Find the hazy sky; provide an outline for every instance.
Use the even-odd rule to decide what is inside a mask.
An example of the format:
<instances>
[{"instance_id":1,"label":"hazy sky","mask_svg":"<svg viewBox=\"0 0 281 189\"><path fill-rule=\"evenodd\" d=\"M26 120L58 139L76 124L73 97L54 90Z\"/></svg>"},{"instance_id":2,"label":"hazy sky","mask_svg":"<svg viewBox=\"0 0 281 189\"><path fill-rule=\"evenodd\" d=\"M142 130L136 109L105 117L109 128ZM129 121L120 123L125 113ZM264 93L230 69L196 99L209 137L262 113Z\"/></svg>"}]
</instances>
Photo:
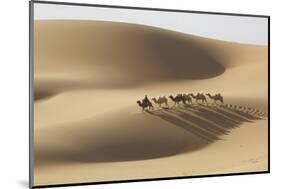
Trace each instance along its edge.
<instances>
[{"instance_id":1,"label":"hazy sky","mask_svg":"<svg viewBox=\"0 0 281 189\"><path fill-rule=\"evenodd\" d=\"M88 7L82 6L59 5L49 4L43 4L35 3L34 10L34 17L36 20L41 19L70 19L111 21L133 23L158 27L185 33L216 39L251 44L267 45L268 33L268 27L267 18L218 15L191 13L168 12L158 11L138 10L115 8Z\"/></svg>"}]
</instances>

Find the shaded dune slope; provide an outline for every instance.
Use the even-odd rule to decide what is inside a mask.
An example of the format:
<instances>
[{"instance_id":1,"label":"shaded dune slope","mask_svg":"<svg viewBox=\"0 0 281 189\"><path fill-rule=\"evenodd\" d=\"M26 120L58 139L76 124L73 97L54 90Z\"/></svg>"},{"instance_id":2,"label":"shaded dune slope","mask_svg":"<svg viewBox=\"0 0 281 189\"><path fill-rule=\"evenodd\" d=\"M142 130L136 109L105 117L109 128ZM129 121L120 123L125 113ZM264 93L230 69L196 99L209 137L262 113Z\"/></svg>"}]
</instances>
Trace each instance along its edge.
<instances>
[{"instance_id":1,"label":"shaded dune slope","mask_svg":"<svg viewBox=\"0 0 281 189\"><path fill-rule=\"evenodd\" d=\"M144 160L165 157L177 154L194 151L205 147L215 141L220 140L224 140L223 136L227 134L233 129L246 122L250 123L262 119L252 114L221 107L190 106L167 109L163 109L145 113L135 114L124 116L124 112L122 111L114 115L104 115L104 119L100 121L93 119L82 120L71 124L60 125L60 130L55 126L41 131L45 135L38 136L38 140L35 147L35 159L41 161L34 166L42 166L58 162L64 163L73 162L82 162L86 163L99 162L114 162ZM105 119L110 116L114 121ZM88 132L81 132L83 130ZM63 143L61 140L63 136Z\"/></svg>"},{"instance_id":2,"label":"shaded dune slope","mask_svg":"<svg viewBox=\"0 0 281 189\"><path fill-rule=\"evenodd\" d=\"M40 87L44 82L45 90L61 91L67 89L84 87L99 88L122 88L135 87L139 85L153 82L186 79L204 79L216 76L222 74L225 69L223 65L208 48L188 35L176 32L153 27L133 24L111 22L91 21L57 20L47 20L43 21L35 21L35 93L36 99L46 96Z\"/></svg>"}]
</instances>

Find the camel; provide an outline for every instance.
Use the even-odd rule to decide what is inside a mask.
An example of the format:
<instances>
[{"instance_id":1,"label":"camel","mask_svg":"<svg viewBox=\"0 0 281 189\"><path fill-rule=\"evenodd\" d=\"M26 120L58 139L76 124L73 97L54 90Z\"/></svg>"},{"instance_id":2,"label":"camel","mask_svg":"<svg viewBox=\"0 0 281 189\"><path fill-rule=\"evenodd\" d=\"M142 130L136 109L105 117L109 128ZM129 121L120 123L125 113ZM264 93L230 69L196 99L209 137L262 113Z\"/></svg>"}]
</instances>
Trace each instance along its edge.
<instances>
[{"instance_id":1,"label":"camel","mask_svg":"<svg viewBox=\"0 0 281 189\"><path fill-rule=\"evenodd\" d=\"M240 107L239 105L237 110L241 112L244 112L245 108L246 107L244 107L240 105Z\"/></svg>"},{"instance_id":2,"label":"camel","mask_svg":"<svg viewBox=\"0 0 281 189\"><path fill-rule=\"evenodd\" d=\"M142 102L138 100L139 101L136 101L137 103L142 109L144 112L145 108L149 107L148 108L150 109L148 110L153 109L153 104L152 106L151 102L143 100Z\"/></svg>"},{"instance_id":3,"label":"camel","mask_svg":"<svg viewBox=\"0 0 281 189\"><path fill-rule=\"evenodd\" d=\"M182 100L184 104L185 102L183 99L182 95L179 94L175 97L174 98L171 94L169 97L175 104L176 106L178 104L179 106L179 104Z\"/></svg>"},{"instance_id":4,"label":"camel","mask_svg":"<svg viewBox=\"0 0 281 189\"><path fill-rule=\"evenodd\" d=\"M183 97L189 104L192 104L192 99L189 94L184 94Z\"/></svg>"},{"instance_id":5,"label":"camel","mask_svg":"<svg viewBox=\"0 0 281 189\"><path fill-rule=\"evenodd\" d=\"M253 108L253 112L250 113L255 114L259 111L255 108Z\"/></svg>"},{"instance_id":6,"label":"camel","mask_svg":"<svg viewBox=\"0 0 281 189\"><path fill-rule=\"evenodd\" d=\"M150 111L151 108L153 111L154 108L152 104L148 98L146 94L145 97L142 101L141 103L141 101L137 101L137 103L141 108L142 106L143 112L145 109L146 108L148 107Z\"/></svg>"},{"instance_id":7,"label":"camel","mask_svg":"<svg viewBox=\"0 0 281 189\"><path fill-rule=\"evenodd\" d=\"M248 113L251 113L249 114L254 113L255 113L256 109L252 108L248 108Z\"/></svg>"},{"instance_id":8,"label":"camel","mask_svg":"<svg viewBox=\"0 0 281 189\"><path fill-rule=\"evenodd\" d=\"M203 104L204 102L207 103L207 101L205 95L201 93L202 94L198 93L197 93L196 97L193 93L190 93L189 95L196 100L197 104L199 99L200 100L201 100Z\"/></svg>"},{"instance_id":9,"label":"camel","mask_svg":"<svg viewBox=\"0 0 281 189\"><path fill-rule=\"evenodd\" d=\"M142 101L144 103L152 104L148 98L146 94L145 97Z\"/></svg>"},{"instance_id":10,"label":"camel","mask_svg":"<svg viewBox=\"0 0 281 189\"><path fill-rule=\"evenodd\" d=\"M243 107L241 111L243 112L247 112L247 107Z\"/></svg>"},{"instance_id":11,"label":"camel","mask_svg":"<svg viewBox=\"0 0 281 189\"><path fill-rule=\"evenodd\" d=\"M260 112L258 115L258 116L263 117L267 114L264 112Z\"/></svg>"},{"instance_id":12,"label":"camel","mask_svg":"<svg viewBox=\"0 0 281 189\"><path fill-rule=\"evenodd\" d=\"M177 94L176 98L180 99L183 103L184 104L186 104L187 98L186 100L185 95L181 94Z\"/></svg>"},{"instance_id":13,"label":"camel","mask_svg":"<svg viewBox=\"0 0 281 189\"><path fill-rule=\"evenodd\" d=\"M230 105L229 104L225 104L224 106L225 108L229 108Z\"/></svg>"},{"instance_id":14,"label":"camel","mask_svg":"<svg viewBox=\"0 0 281 189\"><path fill-rule=\"evenodd\" d=\"M164 105L168 106L168 100L164 95L163 97L159 97L158 100L156 98L152 98L152 101L154 101L154 103L159 105L161 107L162 104L166 104Z\"/></svg>"},{"instance_id":15,"label":"camel","mask_svg":"<svg viewBox=\"0 0 281 189\"><path fill-rule=\"evenodd\" d=\"M211 99L214 100L215 104L218 100L219 101L222 103L223 103L223 96L222 98L221 94L216 94L213 96L209 93L205 94Z\"/></svg>"},{"instance_id":16,"label":"camel","mask_svg":"<svg viewBox=\"0 0 281 189\"><path fill-rule=\"evenodd\" d=\"M225 104L225 106L224 107L228 109L234 109L234 105L230 104Z\"/></svg>"}]
</instances>

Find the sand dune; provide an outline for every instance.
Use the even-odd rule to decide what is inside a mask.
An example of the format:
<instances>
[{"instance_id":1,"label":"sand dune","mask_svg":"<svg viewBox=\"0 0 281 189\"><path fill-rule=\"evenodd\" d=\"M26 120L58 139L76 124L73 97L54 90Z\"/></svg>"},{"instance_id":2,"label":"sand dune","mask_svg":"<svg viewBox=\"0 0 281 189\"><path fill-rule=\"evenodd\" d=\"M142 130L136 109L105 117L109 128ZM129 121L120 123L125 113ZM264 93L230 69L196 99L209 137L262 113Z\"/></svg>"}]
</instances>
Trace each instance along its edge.
<instances>
[{"instance_id":1,"label":"sand dune","mask_svg":"<svg viewBox=\"0 0 281 189\"><path fill-rule=\"evenodd\" d=\"M108 88L135 87L140 84L179 79L203 79L212 77L220 74L224 72L224 67L209 51L189 38L178 33L151 27L130 24L92 21L36 21L35 26L35 60L37 63L35 67L36 79L35 85L41 85L40 81L44 82L44 86L51 85L53 89L75 87L82 85L97 88ZM108 73L111 77L106 77Z\"/></svg>"},{"instance_id":2,"label":"sand dune","mask_svg":"<svg viewBox=\"0 0 281 189\"><path fill-rule=\"evenodd\" d=\"M266 115L262 119L256 115L222 107L194 105L187 107L180 106L169 109L157 109L151 112L142 112L135 102L146 94L152 97L181 93L198 92L222 93L226 103L255 108L267 112L268 101L267 92L267 47L226 42L199 37L153 27L133 24L93 21L47 20L45 21L35 21L35 110L34 114L35 152L35 185L60 183L149 178L173 176L183 176L221 173L259 171L267 170L267 136L268 128Z\"/></svg>"},{"instance_id":3,"label":"sand dune","mask_svg":"<svg viewBox=\"0 0 281 189\"><path fill-rule=\"evenodd\" d=\"M197 37L189 35L147 26L119 23L88 21L35 21L35 91L36 99L67 89L80 88L130 88L145 84L150 84L154 82L160 82L191 79L205 79L220 75L224 72L226 68L232 68L244 64L244 69L248 69L247 82L250 77L256 76L252 73L252 64L266 68L266 64L260 64L267 60L267 52L266 47L245 45L224 42ZM252 78L266 82L266 78L264 73L257 78ZM256 56L247 56L252 53ZM40 86L45 86L42 90Z\"/></svg>"},{"instance_id":4,"label":"sand dune","mask_svg":"<svg viewBox=\"0 0 281 189\"><path fill-rule=\"evenodd\" d=\"M244 123L250 123L256 120L263 119L253 115L218 107L188 106L169 109L163 109L145 113L127 114L134 111L134 107L129 108L117 113L100 116L102 120L90 119L79 121L69 124L61 124L52 128L44 128L48 134L46 139L42 138L35 142L45 150L40 150L36 157L45 167L48 163L69 162L103 162L130 161L150 159L170 156L175 154L193 151L205 147L213 142L217 140L223 140L220 136L228 135L230 131ZM46 142L60 144L49 148L45 148ZM62 135L64 138L64 143L60 143ZM144 122L150 122L145 126ZM110 116L110 120L105 119ZM78 132L84 130L88 132ZM56 130L59 126L60 130Z\"/></svg>"}]
</instances>

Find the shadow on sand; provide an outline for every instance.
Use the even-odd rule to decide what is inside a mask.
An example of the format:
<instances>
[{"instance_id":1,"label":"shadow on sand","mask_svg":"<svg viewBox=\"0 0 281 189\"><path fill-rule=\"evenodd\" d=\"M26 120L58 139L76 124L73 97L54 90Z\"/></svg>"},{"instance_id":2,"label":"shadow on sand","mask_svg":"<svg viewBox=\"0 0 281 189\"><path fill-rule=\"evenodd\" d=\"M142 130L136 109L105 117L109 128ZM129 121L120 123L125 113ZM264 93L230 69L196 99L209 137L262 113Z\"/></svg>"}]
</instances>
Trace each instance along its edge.
<instances>
[{"instance_id":1,"label":"shadow on sand","mask_svg":"<svg viewBox=\"0 0 281 189\"><path fill-rule=\"evenodd\" d=\"M46 142L39 148L35 148L35 165L42 166L52 163L80 162L85 163L133 161L159 158L171 156L176 154L185 153L201 149L216 141L223 140L223 136L228 135L231 130L238 127L243 123L248 122L253 122L262 118L252 114L230 108L217 106L203 105L198 104L196 105L171 107L148 111L128 117L121 113L113 123L111 120L103 120L103 122L95 122L95 119L86 120L79 122L66 125L61 129L54 127L47 130L41 131L40 140ZM93 127L93 125L103 125L100 127ZM116 128L116 124L120 126Z\"/></svg>"},{"instance_id":2,"label":"shadow on sand","mask_svg":"<svg viewBox=\"0 0 281 189\"><path fill-rule=\"evenodd\" d=\"M166 121L171 123L176 126L180 127L197 136L209 142L212 142L216 140L224 140L219 137L225 135L229 133L231 129L238 127L245 122L252 122L263 118L250 114L246 112L236 110L229 108L218 106L208 106L197 104L199 105L188 105L169 108L162 109L154 111L145 111L154 116L156 116Z\"/></svg>"}]
</instances>

